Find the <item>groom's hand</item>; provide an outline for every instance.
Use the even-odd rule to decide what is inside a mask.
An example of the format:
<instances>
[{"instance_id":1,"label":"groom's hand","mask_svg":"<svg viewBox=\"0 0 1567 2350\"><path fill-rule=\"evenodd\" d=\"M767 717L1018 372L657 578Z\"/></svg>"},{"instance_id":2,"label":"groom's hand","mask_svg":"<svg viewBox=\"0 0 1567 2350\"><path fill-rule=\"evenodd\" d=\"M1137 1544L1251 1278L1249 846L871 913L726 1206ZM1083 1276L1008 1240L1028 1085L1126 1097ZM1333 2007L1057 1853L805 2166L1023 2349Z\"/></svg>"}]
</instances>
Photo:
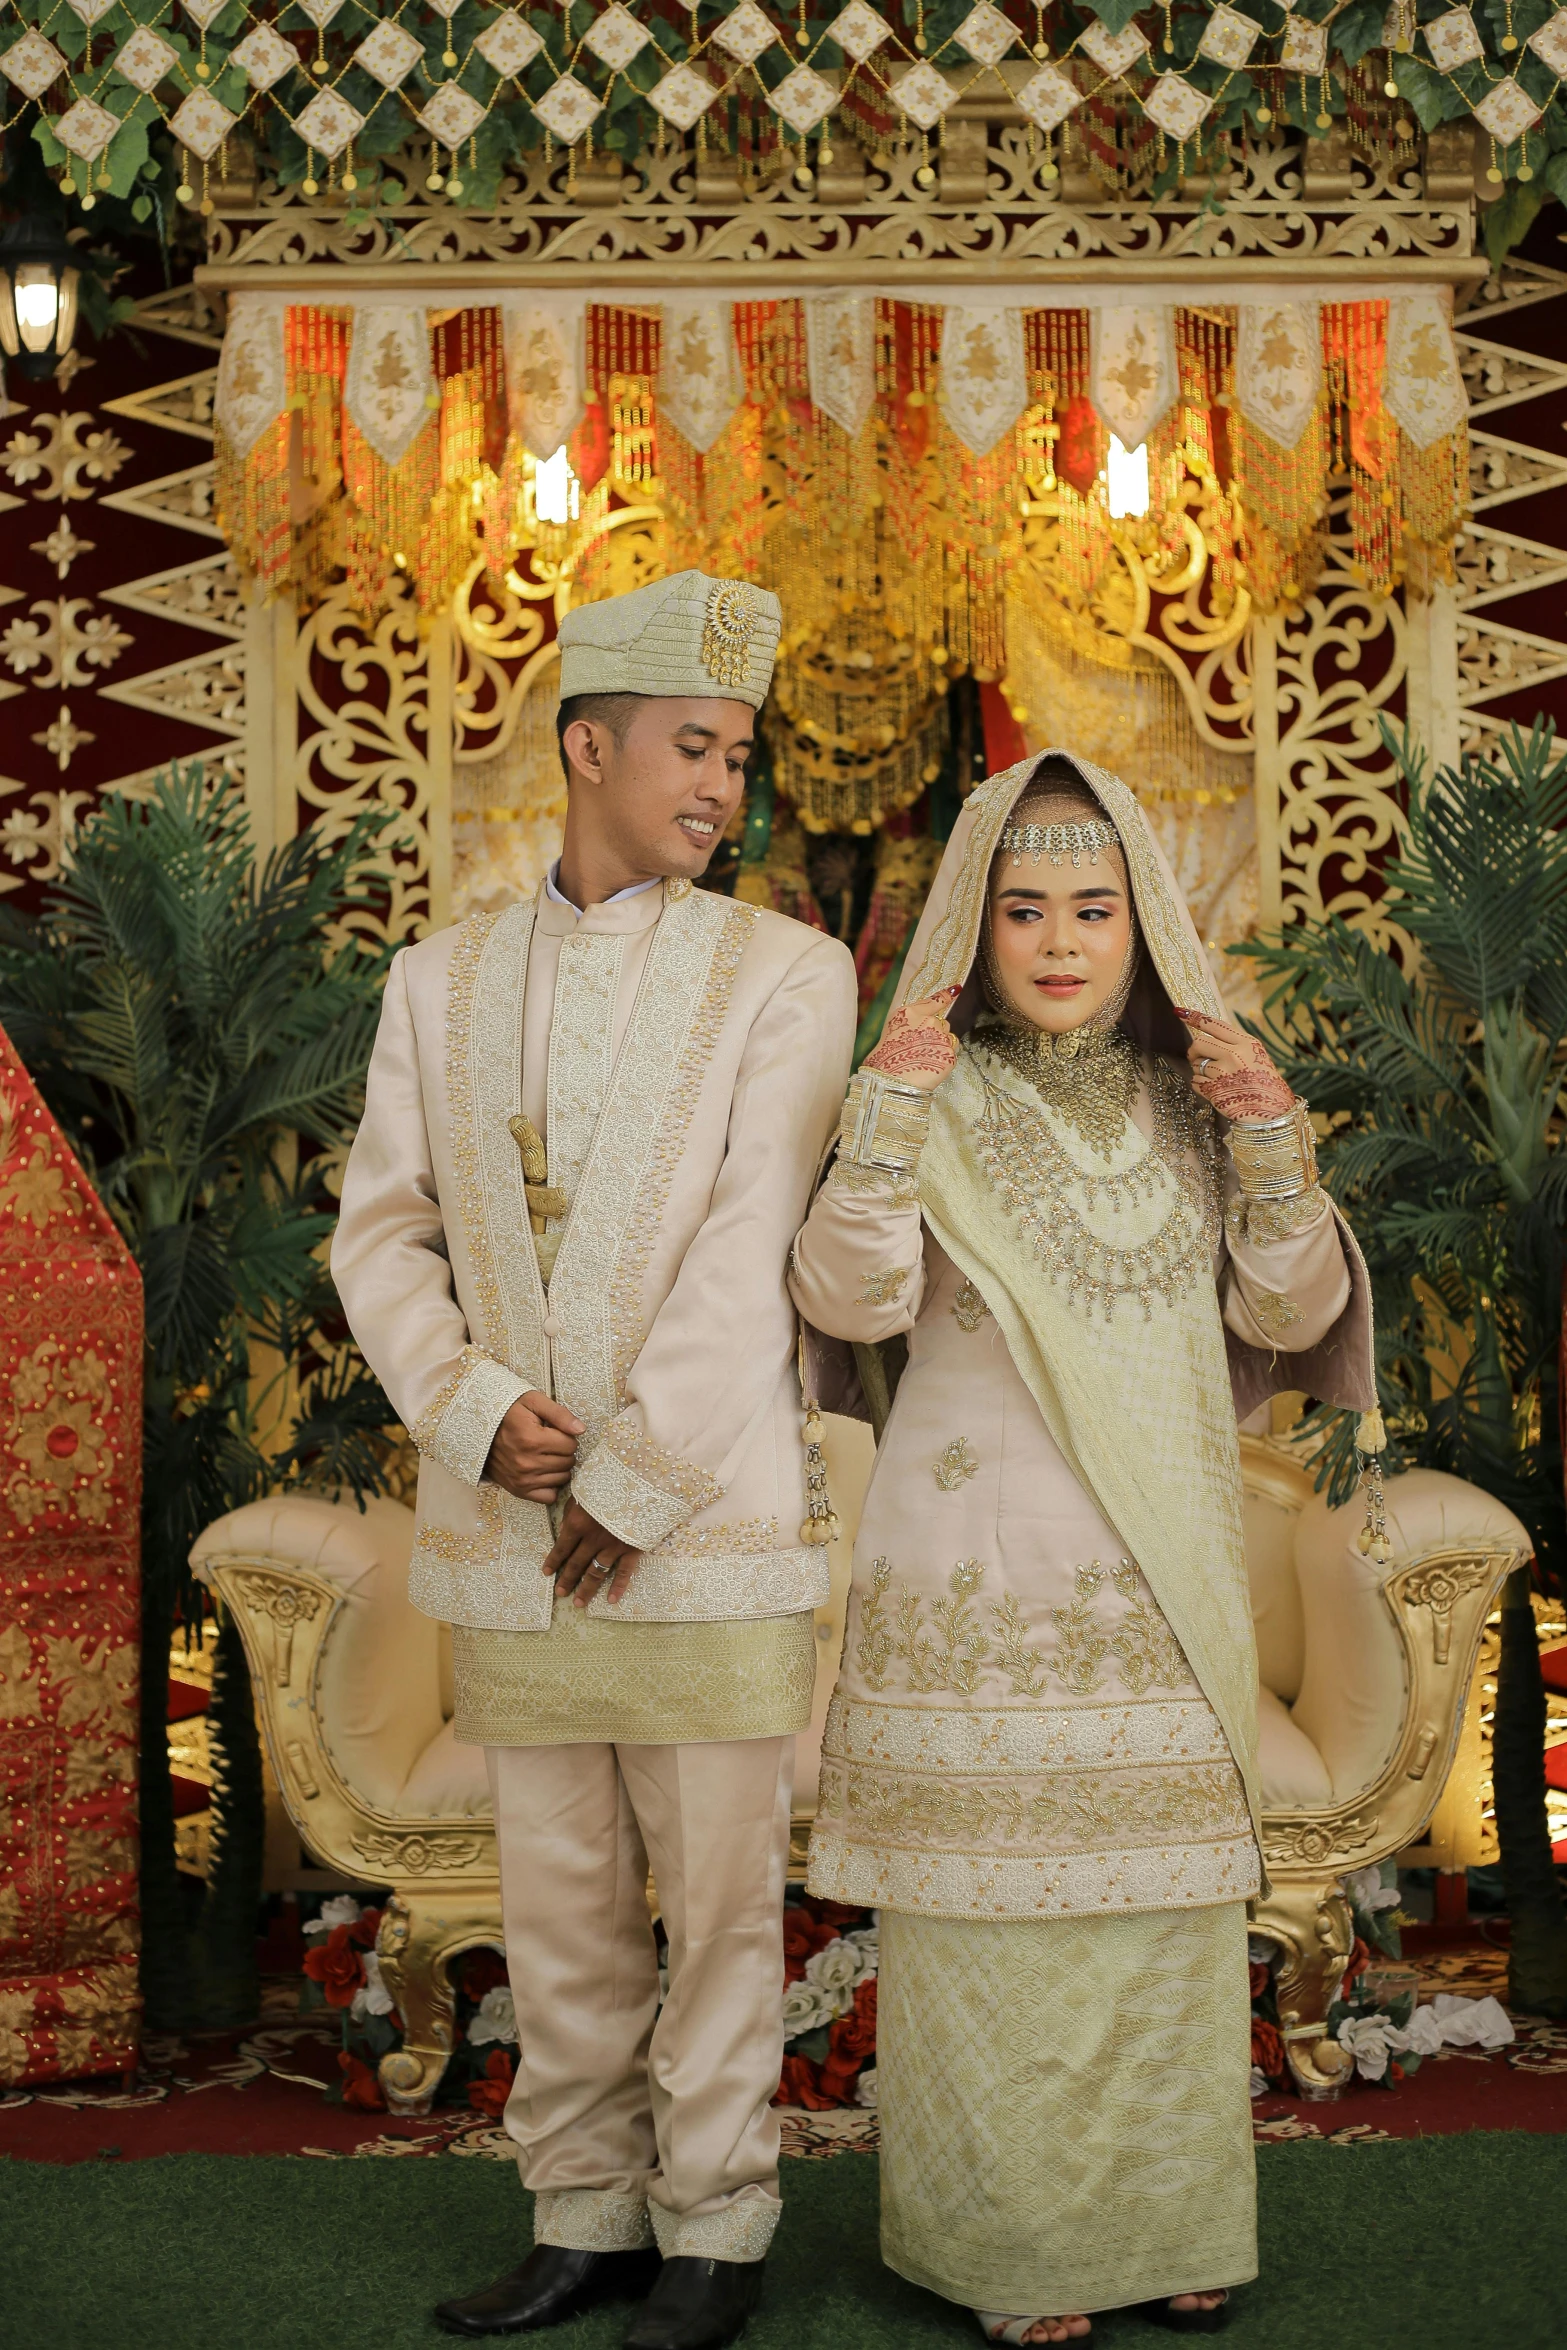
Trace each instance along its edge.
<instances>
[{"instance_id":1,"label":"groom's hand","mask_svg":"<svg viewBox=\"0 0 1567 2350\"><path fill-rule=\"evenodd\" d=\"M603 1591L615 1605L630 1587L641 1553L607 1530L573 1499L566 1507L557 1541L543 1563L543 1573L555 1576L558 1595L575 1594L575 1605L584 1608Z\"/></svg>"},{"instance_id":2,"label":"groom's hand","mask_svg":"<svg viewBox=\"0 0 1567 2350\"><path fill-rule=\"evenodd\" d=\"M485 1476L516 1497L547 1504L554 1502L570 1475L583 1425L564 1407L539 1390L529 1390L510 1407L497 1429L486 1463Z\"/></svg>"}]
</instances>

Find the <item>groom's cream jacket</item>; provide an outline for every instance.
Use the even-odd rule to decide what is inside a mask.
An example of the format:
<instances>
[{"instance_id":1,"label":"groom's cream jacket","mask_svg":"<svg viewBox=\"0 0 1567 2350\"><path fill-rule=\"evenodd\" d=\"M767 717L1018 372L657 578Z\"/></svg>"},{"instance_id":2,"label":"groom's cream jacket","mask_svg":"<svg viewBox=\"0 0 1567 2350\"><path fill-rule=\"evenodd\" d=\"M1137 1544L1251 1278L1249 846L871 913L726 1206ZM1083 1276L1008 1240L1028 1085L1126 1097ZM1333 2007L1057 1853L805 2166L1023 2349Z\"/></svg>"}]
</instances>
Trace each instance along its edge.
<instances>
[{"instance_id":1,"label":"groom's cream jacket","mask_svg":"<svg viewBox=\"0 0 1567 2350\"><path fill-rule=\"evenodd\" d=\"M361 1127L347 1166L331 1267L353 1331L415 1441L420 1459L411 1595L425 1612L458 1625L519 1632L548 1626L554 1587L539 1569L554 1536L549 1512L482 1479L490 1443L509 1405L531 1388L552 1393L586 1425L571 1486L582 1507L644 1556L616 1618L673 1621L777 1616L813 1608L827 1598L826 1553L798 1543L806 1502L786 1258L846 1084L855 1020L854 966L843 945L779 915L673 882L578 913L549 895L434 935L399 953L390 970ZM530 1228L521 1153L509 1123L522 1113L546 1135L550 1180L567 1198L547 1290Z\"/></svg>"}]
</instances>

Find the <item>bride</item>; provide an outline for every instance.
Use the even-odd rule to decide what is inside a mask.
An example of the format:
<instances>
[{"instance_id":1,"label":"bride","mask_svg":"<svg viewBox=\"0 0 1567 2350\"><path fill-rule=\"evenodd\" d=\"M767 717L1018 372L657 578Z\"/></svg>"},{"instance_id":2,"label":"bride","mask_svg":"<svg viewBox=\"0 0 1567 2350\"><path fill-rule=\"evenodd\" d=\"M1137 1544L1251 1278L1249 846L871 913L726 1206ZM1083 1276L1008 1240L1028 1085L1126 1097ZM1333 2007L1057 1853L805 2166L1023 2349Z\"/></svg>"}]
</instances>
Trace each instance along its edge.
<instances>
[{"instance_id":1,"label":"bride","mask_svg":"<svg viewBox=\"0 0 1567 2350\"><path fill-rule=\"evenodd\" d=\"M1256 1664L1244 1553L1236 1420L1283 1387L1363 1409L1374 1402L1364 1268L1316 1176L1309 1120L1261 1047L1227 1022L1185 903L1130 790L1100 769L1051 753L989 780L964 807L909 953L901 1008L848 1092L834 1164L795 1243L790 1288L805 1321L827 1336L908 1355L863 1510L841 1674L828 1719L810 1890L882 1912L878 2036L883 2258L903 2276L975 2311L991 2341L1036 2344L1088 2337L1091 2312L1135 2304L1177 2331L1218 2331L1230 2288L1256 2275L1246 1903L1259 1889Z\"/></svg>"}]
</instances>

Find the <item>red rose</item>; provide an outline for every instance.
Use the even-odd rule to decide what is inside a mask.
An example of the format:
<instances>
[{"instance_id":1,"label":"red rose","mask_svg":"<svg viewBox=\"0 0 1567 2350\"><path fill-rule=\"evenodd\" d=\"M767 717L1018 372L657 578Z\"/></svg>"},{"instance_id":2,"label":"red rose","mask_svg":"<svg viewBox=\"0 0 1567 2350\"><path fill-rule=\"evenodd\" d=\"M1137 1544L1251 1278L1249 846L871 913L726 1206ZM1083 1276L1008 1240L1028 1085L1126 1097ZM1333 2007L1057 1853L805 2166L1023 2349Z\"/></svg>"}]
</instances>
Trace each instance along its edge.
<instances>
[{"instance_id":1,"label":"red rose","mask_svg":"<svg viewBox=\"0 0 1567 2350\"><path fill-rule=\"evenodd\" d=\"M348 2008L366 1979L361 1951L350 1940L352 1928L340 1924L331 1929L324 1943L308 1952L303 1961L303 1973L322 1986L327 2004L341 2008Z\"/></svg>"},{"instance_id":2,"label":"red rose","mask_svg":"<svg viewBox=\"0 0 1567 2350\"><path fill-rule=\"evenodd\" d=\"M1271 1970L1266 1962L1251 1962L1250 1967L1250 1995L1253 2000L1265 1993L1271 1978Z\"/></svg>"},{"instance_id":3,"label":"red rose","mask_svg":"<svg viewBox=\"0 0 1567 2350\"><path fill-rule=\"evenodd\" d=\"M818 2068L808 2059L798 2054L783 2057L779 2090L772 2101L775 2105L803 2107L813 2110L824 2110L832 2107L839 2101L832 2096L823 2094L818 2086Z\"/></svg>"},{"instance_id":4,"label":"red rose","mask_svg":"<svg viewBox=\"0 0 1567 2350\"><path fill-rule=\"evenodd\" d=\"M849 1931L857 1930L869 1923L869 1915L862 1907L825 1900L812 1898L811 1907L818 1919L831 1929L829 1939L838 1937Z\"/></svg>"},{"instance_id":5,"label":"red rose","mask_svg":"<svg viewBox=\"0 0 1567 2350\"><path fill-rule=\"evenodd\" d=\"M382 1914L379 1909L363 1910L360 1916L347 1930L351 1941L361 1949L369 1949L375 1946Z\"/></svg>"},{"instance_id":6,"label":"red rose","mask_svg":"<svg viewBox=\"0 0 1567 2350\"><path fill-rule=\"evenodd\" d=\"M1253 2018L1251 2029L1251 2062L1273 2084L1282 2085L1287 2077L1287 2060L1281 2035L1273 2025L1262 2019Z\"/></svg>"},{"instance_id":7,"label":"red rose","mask_svg":"<svg viewBox=\"0 0 1567 2350\"><path fill-rule=\"evenodd\" d=\"M818 1950L839 1937L836 1926L820 1920L801 1907L792 1907L785 1910L783 1925L783 1946L786 1961L799 1960L802 1973L805 1961Z\"/></svg>"},{"instance_id":8,"label":"red rose","mask_svg":"<svg viewBox=\"0 0 1567 2350\"><path fill-rule=\"evenodd\" d=\"M822 2065L820 2080L821 2091L843 2104L852 2103L855 2081L866 2062L874 2059L876 2044L877 2002L877 1978L868 1976L855 1988L853 2008L830 2027L828 2054Z\"/></svg>"},{"instance_id":9,"label":"red rose","mask_svg":"<svg viewBox=\"0 0 1567 2350\"><path fill-rule=\"evenodd\" d=\"M386 2108L376 2073L363 2061L346 2050L338 2055L338 2066L344 2077L343 2103L344 2107L371 2112L384 2112Z\"/></svg>"},{"instance_id":10,"label":"red rose","mask_svg":"<svg viewBox=\"0 0 1567 2350\"><path fill-rule=\"evenodd\" d=\"M484 2077L470 2082L468 2093L469 2103L474 2110L496 2120L501 2117L513 2084L515 2067L512 2058L502 2048L493 2050L486 2062Z\"/></svg>"},{"instance_id":11,"label":"red rose","mask_svg":"<svg viewBox=\"0 0 1567 2350\"><path fill-rule=\"evenodd\" d=\"M1346 1965L1343 1981L1346 1987L1353 1984L1370 1963L1371 1954L1364 1940L1356 1936Z\"/></svg>"},{"instance_id":12,"label":"red rose","mask_svg":"<svg viewBox=\"0 0 1567 2350\"><path fill-rule=\"evenodd\" d=\"M1394 2084L1403 2082L1406 2077L1405 2069L1395 2060L1391 2060L1389 2068L1389 2077Z\"/></svg>"}]
</instances>

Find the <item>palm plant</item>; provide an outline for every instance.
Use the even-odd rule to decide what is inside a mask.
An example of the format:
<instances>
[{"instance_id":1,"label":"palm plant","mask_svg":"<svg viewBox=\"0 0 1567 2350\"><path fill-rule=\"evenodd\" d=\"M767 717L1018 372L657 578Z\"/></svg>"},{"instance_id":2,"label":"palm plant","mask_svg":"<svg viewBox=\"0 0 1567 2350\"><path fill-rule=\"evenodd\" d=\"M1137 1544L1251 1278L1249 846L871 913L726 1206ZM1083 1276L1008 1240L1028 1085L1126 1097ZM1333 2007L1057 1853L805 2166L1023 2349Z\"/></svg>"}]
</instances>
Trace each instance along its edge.
<instances>
[{"instance_id":1,"label":"palm plant","mask_svg":"<svg viewBox=\"0 0 1567 2350\"><path fill-rule=\"evenodd\" d=\"M320 1147L346 1144L358 1120L386 956L344 926L374 906L366 859L385 817L370 814L335 839L313 829L273 853L258 872L239 786L191 767L162 775L144 802L111 793L91 816L42 918L28 921L0 907L0 1016L135 1254L143 1276L146 1312L141 1717L143 1980L149 2024L162 2028L247 2021L257 2010L254 1944L263 1834L261 1765L248 1677L236 1627L219 1623L210 1720L217 1762L212 1867L193 1929L176 1868L166 1728L167 1661L177 1626L200 1627L204 1603L186 1565L192 1540L208 1522L265 1490L306 1478L362 1492L379 1486L390 1406L345 1338L324 1255L335 1215Z\"/></svg>"},{"instance_id":2,"label":"palm plant","mask_svg":"<svg viewBox=\"0 0 1567 2350\"><path fill-rule=\"evenodd\" d=\"M1540 720L1528 738L1514 728L1489 755L1429 774L1423 758L1382 728L1407 790L1407 829L1385 872L1387 910L1412 945L1402 962L1339 918L1246 948L1264 975L1263 1035L1288 1076L1329 1123L1321 1154L1325 1182L1347 1213L1367 1256L1375 1298L1378 1387L1389 1439L1388 1468L1424 1463L1467 1477L1515 1510L1533 1537L1539 1586L1567 1593L1567 1539L1560 1393L1567 1154L1560 1147L1567 1021L1567 760L1553 757L1550 728ZM1527 1568L1510 1579L1505 1595L1492 1762L1510 1932L1513 2002L1540 2014L1567 2015L1567 1916L1553 1863L1543 1765L1545 1702ZM1355 1467L1353 1417L1320 1410L1321 1477L1347 1495Z\"/></svg>"}]
</instances>

